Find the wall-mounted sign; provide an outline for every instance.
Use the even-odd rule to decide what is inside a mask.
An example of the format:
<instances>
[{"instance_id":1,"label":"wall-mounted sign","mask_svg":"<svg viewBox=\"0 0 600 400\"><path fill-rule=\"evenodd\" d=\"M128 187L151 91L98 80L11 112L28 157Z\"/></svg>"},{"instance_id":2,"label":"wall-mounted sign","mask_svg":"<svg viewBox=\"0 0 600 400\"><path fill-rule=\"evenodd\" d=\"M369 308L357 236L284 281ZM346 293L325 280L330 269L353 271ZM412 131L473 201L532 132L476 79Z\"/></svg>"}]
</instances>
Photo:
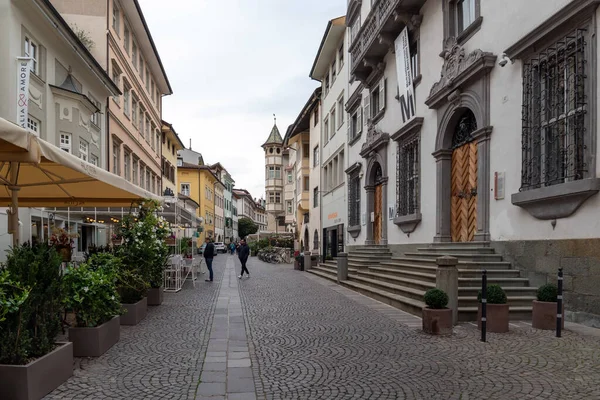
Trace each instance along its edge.
<instances>
[{"instance_id":1,"label":"wall-mounted sign","mask_svg":"<svg viewBox=\"0 0 600 400\"><path fill-rule=\"evenodd\" d=\"M402 120L402 124L405 124L415 117L415 110L414 91L411 64L411 59L408 33L408 29L406 26L404 29L395 41L396 64L401 114Z\"/></svg>"},{"instance_id":2,"label":"wall-mounted sign","mask_svg":"<svg viewBox=\"0 0 600 400\"><path fill-rule=\"evenodd\" d=\"M336 212L332 213L328 215L328 220L335 219L338 217L338 213Z\"/></svg>"},{"instance_id":3,"label":"wall-mounted sign","mask_svg":"<svg viewBox=\"0 0 600 400\"><path fill-rule=\"evenodd\" d=\"M505 172L495 172L494 177L494 188L495 200L501 200L505 198Z\"/></svg>"},{"instance_id":4,"label":"wall-mounted sign","mask_svg":"<svg viewBox=\"0 0 600 400\"><path fill-rule=\"evenodd\" d=\"M396 213L395 206L392 206L388 207L388 218L389 220L393 220L395 216Z\"/></svg>"},{"instance_id":5,"label":"wall-mounted sign","mask_svg":"<svg viewBox=\"0 0 600 400\"><path fill-rule=\"evenodd\" d=\"M31 58L21 58L17 58L18 63L17 76L17 119L18 125L27 130L28 113L29 91L29 86L30 66Z\"/></svg>"}]
</instances>

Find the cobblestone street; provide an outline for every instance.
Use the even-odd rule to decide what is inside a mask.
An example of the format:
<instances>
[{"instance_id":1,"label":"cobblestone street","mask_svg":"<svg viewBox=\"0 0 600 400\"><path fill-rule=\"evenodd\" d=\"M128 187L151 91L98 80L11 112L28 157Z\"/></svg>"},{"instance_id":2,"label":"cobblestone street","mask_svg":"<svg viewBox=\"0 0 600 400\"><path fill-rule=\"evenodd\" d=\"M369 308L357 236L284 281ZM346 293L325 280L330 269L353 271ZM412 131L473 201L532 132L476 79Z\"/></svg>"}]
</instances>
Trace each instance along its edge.
<instances>
[{"instance_id":1,"label":"cobblestone street","mask_svg":"<svg viewBox=\"0 0 600 400\"><path fill-rule=\"evenodd\" d=\"M525 323L511 324L511 334L489 334L487 343L479 343L479 333L472 324L459 325L451 338L432 337L421 333L419 319L311 275L293 270L291 266L267 265L252 257L249 263L251 278L238 281L239 263L236 258L224 255L215 259L215 283L205 283L202 275L194 290L190 284L179 294L166 294L163 306L150 309L147 318L138 326L121 328L121 341L99 359L78 359L74 377L46 398L58 399L328 399L600 399L600 337L580 335L567 330L562 339L555 339L553 332L534 331Z\"/></svg>"}]
</instances>

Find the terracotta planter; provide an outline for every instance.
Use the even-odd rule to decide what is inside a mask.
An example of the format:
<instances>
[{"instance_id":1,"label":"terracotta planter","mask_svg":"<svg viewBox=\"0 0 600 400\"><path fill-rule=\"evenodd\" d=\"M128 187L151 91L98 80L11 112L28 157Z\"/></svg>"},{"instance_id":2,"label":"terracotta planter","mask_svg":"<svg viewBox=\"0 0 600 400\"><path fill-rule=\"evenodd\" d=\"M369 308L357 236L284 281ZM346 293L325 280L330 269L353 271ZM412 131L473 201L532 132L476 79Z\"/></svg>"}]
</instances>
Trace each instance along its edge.
<instances>
[{"instance_id":1,"label":"terracotta planter","mask_svg":"<svg viewBox=\"0 0 600 400\"><path fill-rule=\"evenodd\" d=\"M68 333L69 339L73 344L73 353L75 357L99 357L111 348L115 344L120 340L120 317L116 316L109 321L97 327L74 327L70 328Z\"/></svg>"},{"instance_id":2,"label":"terracotta planter","mask_svg":"<svg viewBox=\"0 0 600 400\"><path fill-rule=\"evenodd\" d=\"M509 304L487 304L486 313L486 322L487 320L486 328L487 332L498 333L505 333L509 331ZM477 319L478 323L478 329L481 329L481 304L479 304L478 309Z\"/></svg>"},{"instance_id":3,"label":"terracotta planter","mask_svg":"<svg viewBox=\"0 0 600 400\"><path fill-rule=\"evenodd\" d=\"M162 285L161 287L157 288L151 288L148 290L147 297L147 302L148 306L158 306L162 304L164 297L164 293Z\"/></svg>"},{"instance_id":4,"label":"terracotta planter","mask_svg":"<svg viewBox=\"0 0 600 400\"><path fill-rule=\"evenodd\" d=\"M127 311L120 318L120 325L136 325L146 317L147 311L147 297L145 297L138 302L134 304L122 304L122 307Z\"/></svg>"},{"instance_id":5,"label":"terracotta planter","mask_svg":"<svg viewBox=\"0 0 600 400\"><path fill-rule=\"evenodd\" d=\"M557 302L542 302L537 300L533 301L532 310L532 327L536 329L547 330L556 330L557 310ZM563 303L562 316L563 314L562 323L562 329L564 329L564 305Z\"/></svg>"},{"instance_id":6,"label":"terracotta planter","mask_svg":"<svg viewBox=\"0 0 600 400\"><path fill-rule=\"evenodd\" d=\"M54 390L71 377L73 373L73 343L56 343L60 346L46 355L35 360L26 365L10 365L0 364L0 398L4 399L19 400L38 400Z\"/></svg>"},{"instance_id":7,"label":"terracotta planter","mask_svg":"<svg viewBox=\"0 0 600 400\"><path fill-rule=\"evenodd\" d=\"M425 333L436 335L452 335L453 328L452 313L452 309L447 308L445 309L433 309L425 307L422 310L422 328Z\"/></svg>"}]
</instances>

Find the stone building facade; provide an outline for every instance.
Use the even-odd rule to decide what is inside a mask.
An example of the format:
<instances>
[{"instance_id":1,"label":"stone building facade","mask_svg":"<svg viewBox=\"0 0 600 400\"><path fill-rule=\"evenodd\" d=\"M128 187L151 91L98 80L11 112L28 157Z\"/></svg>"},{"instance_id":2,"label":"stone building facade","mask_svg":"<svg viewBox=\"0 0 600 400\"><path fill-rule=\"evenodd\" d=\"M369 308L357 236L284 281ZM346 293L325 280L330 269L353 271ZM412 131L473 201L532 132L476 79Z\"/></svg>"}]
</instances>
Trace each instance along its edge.
<instances>
[{"instance_id":1,"label":"stone building facade","mask_svg":"<svg viewBox=\"0 0 600 400\"><path fill-rule=\"evenodd\" d=\"M540 0L499 2L475 0L414 1L382 0L372 2L349 0L347 16L350 67L347 110L350 115L362 114L362 128L350 132L348 143L348 197L351 202L347 245L386 245L396 254L435 242L488 242L536 285L555 280L558 267L564 267L567 317L579 321L600 323L600 224L595 216L600 205L600 185L597 148L598 128L596 123L598 82L597 39L598 2L590 0Z\"/></svg>"}]
</instances>

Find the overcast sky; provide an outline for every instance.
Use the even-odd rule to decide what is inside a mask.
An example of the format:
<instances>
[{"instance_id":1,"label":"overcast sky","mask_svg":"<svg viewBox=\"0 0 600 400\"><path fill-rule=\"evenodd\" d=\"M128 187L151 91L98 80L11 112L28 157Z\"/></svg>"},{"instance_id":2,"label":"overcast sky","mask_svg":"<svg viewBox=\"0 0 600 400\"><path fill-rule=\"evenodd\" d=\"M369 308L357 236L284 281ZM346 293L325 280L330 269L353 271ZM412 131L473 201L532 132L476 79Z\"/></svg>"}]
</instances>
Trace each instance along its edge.
<instances>
[{"instance_id":1,"label":"overcast sky","mask_svg":"<svg viewBox=\"0 0 600 400\"><path fill-rule=\"evenodd\" d=\"M191 138L193 149L202 153L206 163L221 162L234 178L237 187L248 189L255 198L264 197L264 153L260 147L267 138L273 125L273 114L277 114L277 124L283 137L288 126L294 121L318 83L308 76L325 29L329 20L344 15L348 0L139 0L174 92L172 96L164 97L163 118L172 124L187 148Z\"/></svg>"}]
</instances>

